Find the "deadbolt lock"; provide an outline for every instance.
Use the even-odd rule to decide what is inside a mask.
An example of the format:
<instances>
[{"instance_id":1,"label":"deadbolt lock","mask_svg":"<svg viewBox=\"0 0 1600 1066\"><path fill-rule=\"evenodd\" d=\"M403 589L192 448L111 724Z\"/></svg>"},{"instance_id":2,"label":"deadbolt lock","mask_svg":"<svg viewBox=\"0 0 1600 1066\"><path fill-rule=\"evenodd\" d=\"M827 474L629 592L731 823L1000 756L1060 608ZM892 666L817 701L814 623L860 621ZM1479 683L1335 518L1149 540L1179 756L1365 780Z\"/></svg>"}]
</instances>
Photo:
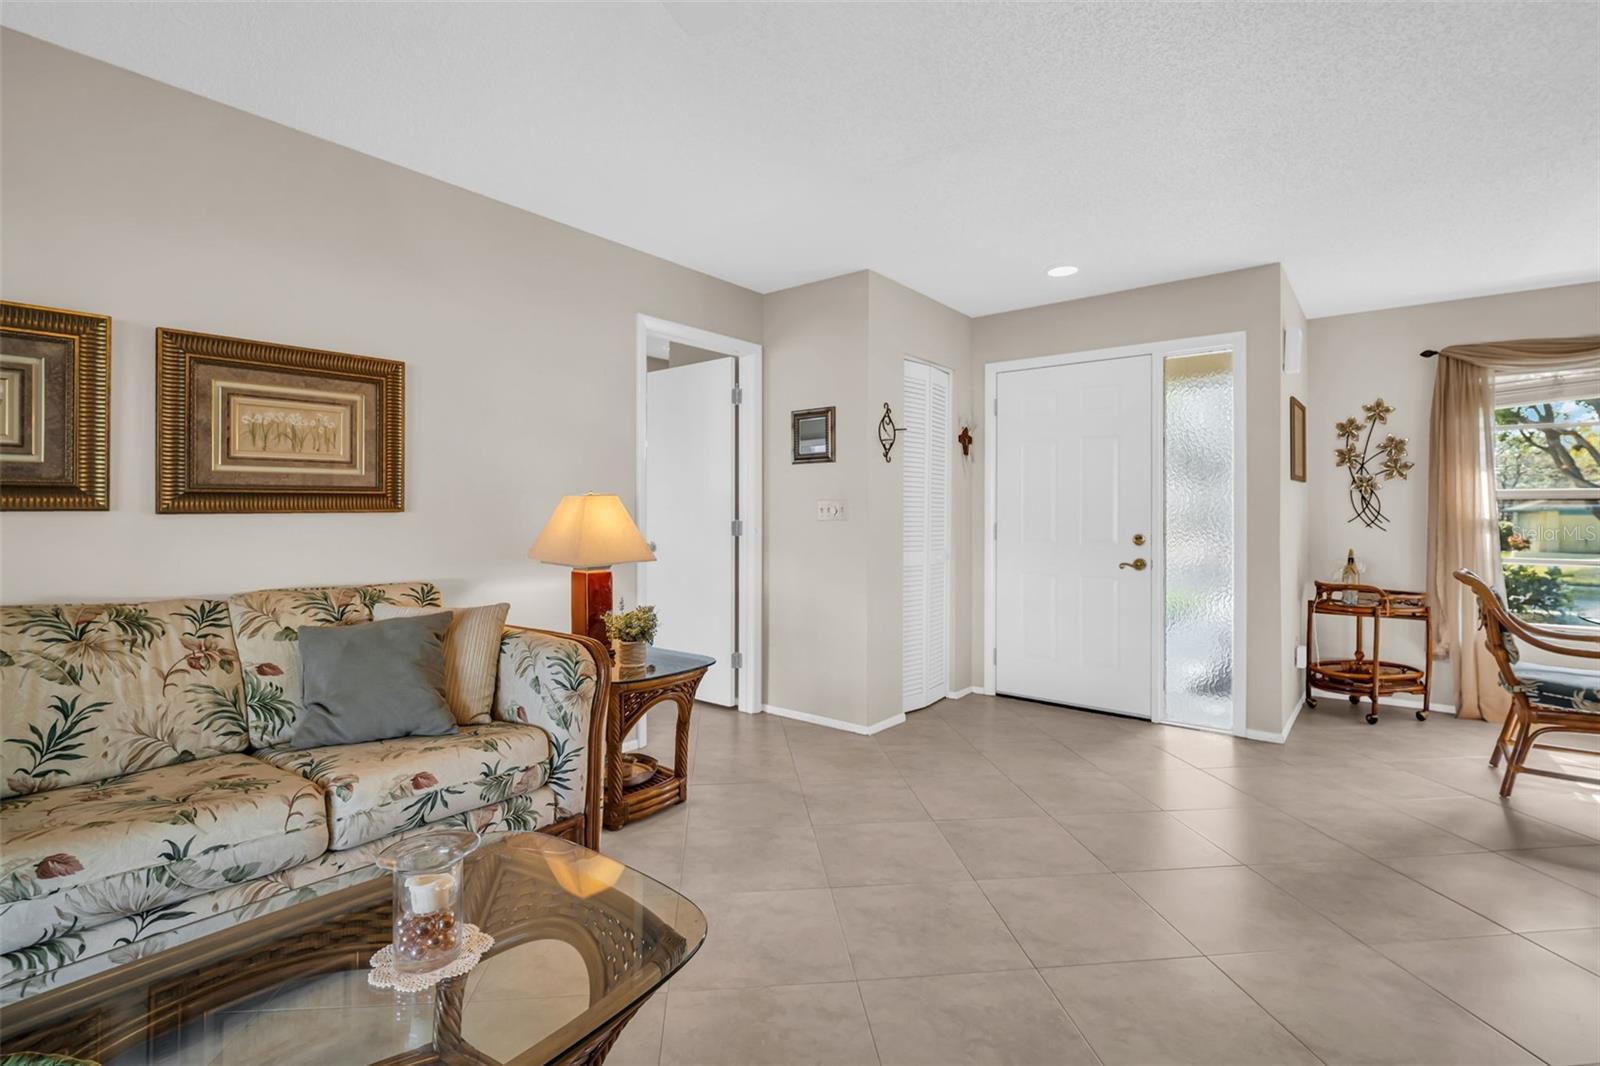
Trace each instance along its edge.
<instances>
[{"instance_id":1,"label":"deadbolt lock","mask_svg":"<svg viewBox=\"0 0 1600 1066\"><path fill-rule=\"evenodd\" d=\"M1129 568L1138 571L1142 571L1146 569L1148 564L1144 558L1139 557L1130 562L1123 562L1118 564L1119 568Z\"/></svg>"},{"instance_id":2,"label":"deadbolt lock","mask_svg":"<svg viewBox=\"0 0 1600 1066\"><path fill-rule=\"evenodd\" d=\"M1142 546L1146 540L1144 534L1140 533L1133 534L1132 543L1136 546Z\"/></svg>"}]
</instances>

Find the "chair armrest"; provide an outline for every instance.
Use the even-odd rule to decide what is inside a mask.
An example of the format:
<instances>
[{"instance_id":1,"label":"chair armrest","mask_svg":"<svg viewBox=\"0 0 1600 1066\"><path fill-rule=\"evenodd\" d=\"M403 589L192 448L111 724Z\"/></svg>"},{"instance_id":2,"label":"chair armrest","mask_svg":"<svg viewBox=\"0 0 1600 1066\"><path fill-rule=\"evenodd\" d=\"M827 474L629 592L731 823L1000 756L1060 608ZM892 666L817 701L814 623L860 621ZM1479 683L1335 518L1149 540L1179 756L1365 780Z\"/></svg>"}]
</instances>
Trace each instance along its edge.
<instances>
[{"instance_id":1,"label":"chair armrest","mask_svg":"<svg viewBox=\"0 0 1600 1066\"><path fill-rule=\"evenodd\" d=\"M1586 658L1600 658L1600 645L1593 648L1581 646L1573 648L1572 643L1586 644L1600 641L1600 635L1570 633L1544 625L1524 621L1491 600L1490 605L1498 622L1516 638L1533 646L1553 653Z\"/></svg>"},{"instance_id":2,"label":"chair armrest","mask_svg":"<svg viewBox=\"0 0 1600 1066\"><path fill-rule=\"evenodd\" d=\"M1514 619L1520 628L1526 632L1535 633L1555 641L1574 641L1584 643L1600 643L1600 633L1592 633L1573 632L1542 624L1529 622L1519 619Z\"/></svg>"},{"instance_id":3,"label":"chair armrest","mask_svg":"<svg viewBox=\"0 0 1600 1066\"><path fill-rule=\"evenodd\" d=\"M604 645L586 636L507 625L501 638L494 712L496 720L535 725L545 730L552 741L550 782L562 807L571 812L585 814L585 846L597 848L600 819L603 756L611 662Z\"/></svg>"}]
</instances>

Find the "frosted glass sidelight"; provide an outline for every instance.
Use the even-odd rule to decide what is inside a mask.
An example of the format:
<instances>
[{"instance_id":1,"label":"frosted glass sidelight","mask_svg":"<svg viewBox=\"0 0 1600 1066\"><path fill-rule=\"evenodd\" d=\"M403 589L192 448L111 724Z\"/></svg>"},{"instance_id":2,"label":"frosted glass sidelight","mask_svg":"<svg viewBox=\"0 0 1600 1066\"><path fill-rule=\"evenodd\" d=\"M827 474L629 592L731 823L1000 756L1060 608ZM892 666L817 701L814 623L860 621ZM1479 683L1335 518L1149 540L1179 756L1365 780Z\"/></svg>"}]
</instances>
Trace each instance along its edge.
<instances>
[{"instance_id":1,"label":"frosted glass sidelight","mask_svg":"<svg viewBox=\"0 0 1600 1066\"><path fill-rule=\"evenodd\" d=\"M1164 497L1165 547L1165 713L1170 722L1221 729L1233 727L1235 448L1233 352L1223 351L1165 358L1163 373L1165 472Z\"/></svg>"}]
</instances>

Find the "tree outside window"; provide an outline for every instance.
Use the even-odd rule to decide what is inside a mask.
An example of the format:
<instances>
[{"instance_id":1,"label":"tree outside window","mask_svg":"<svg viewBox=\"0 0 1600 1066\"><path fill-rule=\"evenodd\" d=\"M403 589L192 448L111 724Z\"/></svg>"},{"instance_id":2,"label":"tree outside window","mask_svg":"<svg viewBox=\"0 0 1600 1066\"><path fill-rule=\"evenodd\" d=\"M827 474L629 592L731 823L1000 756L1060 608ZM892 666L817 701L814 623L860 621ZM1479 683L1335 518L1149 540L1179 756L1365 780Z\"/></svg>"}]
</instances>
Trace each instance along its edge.
<instances>
[{"instance_id":1,"label":"tree outside window","mask_svg":"<svg viewBox=\"0 0 1600 1066\"><path fill-rule=\"evenodd\" d=\"M1508 608L1520 617L1537 623L1584 627L1600 625L1600 390L1589 376L1581 392L1555 374L1541 377L1523 376L1498 382L1500 403L1494 415L1494 465L1499 508L1500 545Z\"/></svg>"}]
</instances>

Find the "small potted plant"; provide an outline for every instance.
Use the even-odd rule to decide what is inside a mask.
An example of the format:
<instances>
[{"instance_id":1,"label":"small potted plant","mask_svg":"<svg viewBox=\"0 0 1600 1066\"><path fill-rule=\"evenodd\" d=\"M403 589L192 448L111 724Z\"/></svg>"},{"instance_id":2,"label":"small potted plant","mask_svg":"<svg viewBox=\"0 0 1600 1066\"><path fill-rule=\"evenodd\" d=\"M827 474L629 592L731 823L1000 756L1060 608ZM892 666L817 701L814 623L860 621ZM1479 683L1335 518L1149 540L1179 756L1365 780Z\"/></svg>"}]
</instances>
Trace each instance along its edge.
<instances>
[{"instance_id":1,"label":"small potted plant","mask_svg":"<svg viewBox=\"0 0 1600 1066\"><path fill-rule=\"evenodd\" d=\"M634 667L646 665L648 647L654 640L658 624L655 608L650 605L641 605L629 610L607 612L603 617L607 635L612 642L616 664L620 667Z\"/></svg>"}]
</instances>

